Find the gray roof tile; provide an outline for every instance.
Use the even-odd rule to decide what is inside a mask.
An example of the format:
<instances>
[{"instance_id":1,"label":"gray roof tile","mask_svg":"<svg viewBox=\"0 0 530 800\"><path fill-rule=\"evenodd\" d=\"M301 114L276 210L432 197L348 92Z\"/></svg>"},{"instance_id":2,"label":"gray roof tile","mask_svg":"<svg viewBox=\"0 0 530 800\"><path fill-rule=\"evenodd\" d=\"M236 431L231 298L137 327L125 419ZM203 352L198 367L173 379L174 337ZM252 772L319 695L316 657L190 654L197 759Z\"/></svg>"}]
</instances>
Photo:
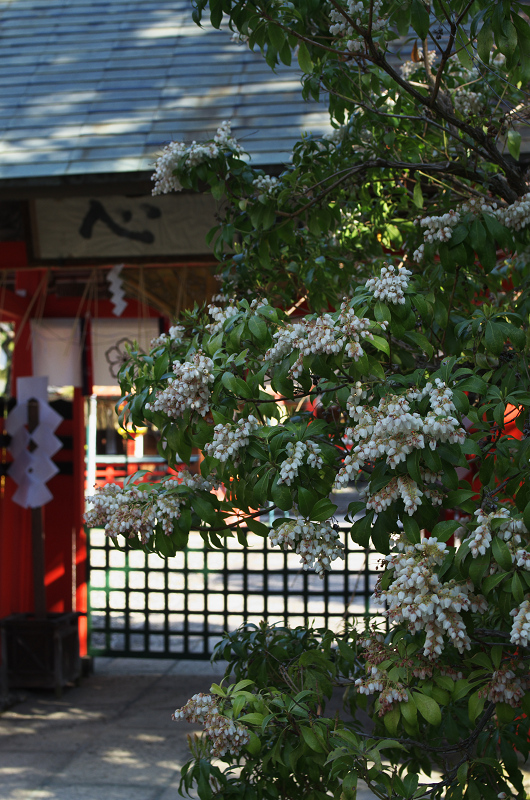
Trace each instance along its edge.
<instances>
[{"instance_id":1,"label":"gray roof tile","mask_svg":"<svg viewBox=\"0 0 530 800\"><path fill-rule=\"evenodd\" d=\"M223 119L231 118L234 133L242 137L245 148L263 164L283 163L302 128L319 133L330 127L324 106L301 101L298 70L281 66L273 74L258 54L232 42L229 29L218 31L206 25L201 30L192 23L189 0L132 0L112 2L93 0L0 0L0 180L9 178L130 172L152 169L157 150L173 138L200 139L210 135Z\"/></svg>"}]
</instances>

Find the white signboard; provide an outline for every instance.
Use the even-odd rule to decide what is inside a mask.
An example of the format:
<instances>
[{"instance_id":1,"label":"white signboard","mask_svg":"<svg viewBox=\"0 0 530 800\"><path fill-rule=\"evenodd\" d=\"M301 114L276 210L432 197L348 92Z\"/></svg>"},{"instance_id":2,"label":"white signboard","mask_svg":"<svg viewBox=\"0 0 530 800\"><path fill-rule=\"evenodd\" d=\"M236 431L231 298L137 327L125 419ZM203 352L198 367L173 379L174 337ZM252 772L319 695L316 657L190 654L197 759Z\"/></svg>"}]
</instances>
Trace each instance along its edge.
<instances>
[{"instance_id":1,"label":"white signboard","mask_svg":"<svg viewBox=\"0 0 530 800\"><path fill-rule=\"evenodd\" d=\"M172 256L203 255L209 252L205 239L208 232L216 223L215 215L219 204L209 195L194 195L174 194L166 196L125 197L119 196L77 197L57 199L43 198L34 200L33 209L34 250L36 258L45 259L108 258Z\"/></svg>"},{"instance_id":2,"label":"white signboard","mask_svg":"<svg viewBox=\"0 0 530 800\"><path fill-rule=\"evenodd\" d=\"M136 341L142 350L149 351L151 340L159 335L158 320L151 318L131 318L127 319L91 319L91 342L93 377L93 384L99 386L111 386L117 384L117 374L127 355L126 345Z\"/></svg>"}]
</instances>

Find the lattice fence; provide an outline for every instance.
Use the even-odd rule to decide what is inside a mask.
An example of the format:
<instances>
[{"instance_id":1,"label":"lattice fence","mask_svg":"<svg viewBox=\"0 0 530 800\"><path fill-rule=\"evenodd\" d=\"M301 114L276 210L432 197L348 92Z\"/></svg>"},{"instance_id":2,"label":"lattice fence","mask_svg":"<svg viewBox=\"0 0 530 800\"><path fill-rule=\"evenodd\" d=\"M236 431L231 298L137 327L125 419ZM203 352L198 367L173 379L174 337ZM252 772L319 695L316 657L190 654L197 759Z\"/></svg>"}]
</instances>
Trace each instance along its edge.
<instances>
[{"instance_id":1,"label":"lattice fence","mask_svg":"<svg viewBox=\"0 0 530 800\"><path fill-rule=\"evenodd\" d=\"M188 550L168 559L134 550L125 552L115 549L101 530L92 530L89 539L89 650L92 655L208 659L224 630L233 631L246 621L257 623L264 619L271 623L280 622L291 626L312 624L339 630L345 618L377 616L381 609L370 600L375 585L379 555L355 546L344 531L346 561L336 561L331 572L322 580L313 573L300 570L299 557L270 546L268 540L249 534L249 546L244 548L235 540L229 540L224 550L207 550L199 534L191 534Z\"/></svg>"}]
</instances>

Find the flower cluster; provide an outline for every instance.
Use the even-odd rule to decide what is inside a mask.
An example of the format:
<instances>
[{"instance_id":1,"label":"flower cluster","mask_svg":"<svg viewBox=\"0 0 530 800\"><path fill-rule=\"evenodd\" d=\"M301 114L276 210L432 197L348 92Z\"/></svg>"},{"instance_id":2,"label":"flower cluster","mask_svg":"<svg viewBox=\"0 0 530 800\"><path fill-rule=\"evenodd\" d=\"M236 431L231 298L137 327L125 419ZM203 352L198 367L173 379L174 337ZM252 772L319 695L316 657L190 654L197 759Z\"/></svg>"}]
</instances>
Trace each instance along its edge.
<instances>
[{"instance_id":1,"label":"flower cluster","mask_svg":"<svg viewBox=\"0 0 530 800\"><path fill-rule=\"evenodd\" d=\"M530 600L525 599L519 607L511 610L509 614L515 618L510 632L510 641L514 644L525 647L527 647L530 636Z\"/></svg>"},{"instance_id":2,"label":"flower cluster","mask_svg":"<svg viewBox=\"0 0 530 800\"><path fill-rule=\"evenodd\" d=\"M167 334L163 333L151 340L150 347L152 349L159 346L164 345L169 342L172 344L177 345L181 343L186 329L180 325L170 326Z\"/></svg>"},{"instance_id":3,"label":"flower cluster","mask_svg":"<svg viewBox=\"0 0 530 800\"><path fill-rule=\"evenodd\" d=\"M183 719L189 722L203 724L205 733L212 743L211 750L211 755L215 757L221 757L228 752L232 755L238 755L242 749L250 740L250 734L246 727L227 717L220 714L217 705L217 700L215 696L200 693L193 696L182 709L177 709L171 717L176 721Z\"/></svg>"},{"instance_id":4,"label":"flower cluster","mask_svg":"<svg viewBox=\"0 0 530 800\"><path fill-rule=\"evenodd\" d=\"M451 239L454 227L460 222L461 217L460 212L452 209L450 211L440 216L429 216L415 220L415 224L419 224L420 228L424 228L424 242L431 243L435 241L445 242Z\"/></svg>"},{"instance_id":5,"label":"flower cluster","mask_svg":"<svg viewBox=\"0 0 530 800\"><path fill-rule=\"evenodd\" d=\"M174 173L179 168L189 171L204 162L213 159L226 152L239 156L244 152L231 133L231 121L223 121L212 141L202 143L192 142L189 146L182 142L173 142L166 146L157 160L152 178L155 183L152 193L153 195L166 194L172 191L179 191L183 188Z\"/></svg>"},{"instance_id":6,"label":"flower cluster","mask_svg":"<svg viewBox=\"0 0 530 800\"><path fill-rule=\"evenodd\" d=\"M452 237L454 228L460 221L464 214L470 213L476 216L484 212L496 217L501 224L510 229L519 231L530 224L530 193L527 193L510 205L498 207L496 203L480 199L469 199L461 205L459 210L451 210L447 213L440 216L429 216L422 219L416 219L415 222L425 229L424 234L425 242L430 243L437 241L449 241ZM420 246L412 255L413 261L420 262L424 254L424 244ZM465 111L466 115L483 112Z\"/></svg>"},{"instance_id":7,"label":"flower cluster","mask_svg":"<svg viewBox=\"0 0 530 800\"><path fill-rule=\"evenodd\" d=\"M453 104L456 111L465 117L478 116L484 114L485 98L481 93L475 92L467 87L457 87L453 94Z\"/></svg>"},{"instance_id":8,"label":"flower cluster","mask_svg":"<svg viewBox=\"0 0 530 800\"><path fill-rule=\"evenodd\" d=\"M491 680L479 691L479 697L486 697L488 701L496 703L501 702L509 703L513 708L520 706L521 701L527 689L530 688L530 679L529 675L517 676L513 670L518 668L516 664L506 664L499 669L493 672ZM519 668L524 669L524 663L520 663Z\"/></svg>"},{"instance_id":9,"label":"flower cluster","mask_svg":"<svg viewBox=\"0 0 530 800\"><path fill-rule=\"evenodd\" d=\"M380 692L379 699L379 708L378 715L382 716L392 710L396 702L408 702L408 693L404 685L399 682L390 682L385 672L380 672L376 666L372 666L370 675L365 679L356 679L355 684L357 691L361 694L370 695L377 691Z\"/></svg>"},{"instance_id":10,"label":"flower cluster","mask_svg":"<svg viewBox=\"0 0 530 800\"><path fill-rule=\"evenodd\" d=\"M283 523L278 528L270 530L269 539L272 545L283 547L284 551L292 548L301 557L301 561L304 571L313 568L322 579L325 571L331 569L331 562L339 558L344 558L344 546L340 541L339 534L334 528L329 520L321 523L298 518L289 520Z\"/></svg>"},{"instance_id":11,"label":"flower cluster","mask_svg":"<svg viewBox=\"0 0 530 800\"><path fill-rule=\"evenodd\" d=\"M521 567L530 572L530 551L520 548L515 551L512 555L512 559L517 567Z\"/></svg>"},{"instance_id":12,"label":"flower cluster","mask_svg":"<svg viewBox=\"0 0 530 800\"><path fill-rule=\"evenodd\" d=\"M280 185L280 181L276 177L267 175L261 175L252 181L252 185L256 187L260 194L272 194L278 189Z\"/></svg>"},{"instance_id":13,"label":"flower cluster","mask_svg":"<svg viewBox=\"0 0 530 800\"><path fill-rule=\"evenodd\" d=\"M512 518L507 508L501 507L487 515L481 508L474 512L477 519L478 524L471 536L467 539L473 558L483 555L491 545L492 539L495 535L507 542L511 542L512 548L520 544L522 540L521 535L528 532L522 520ZM530 556L526 550L521 549L512 554L512 560L520 561L517 566L525 565ZM493 520L505 520L494 532L492 526Z\"/></svg>"},{"instance_id":14,"label":"flower cluster","mask_svg":"<svg viewBox=\"0 0 530 800\"><path fill-rule=\"evenodd\" d=\"M330 131L322 136L322 139L335 147L341 144L343 140L344 140L348 133L348 125L341 125L340 127L334 128ZM344 217L352 217L353 215L345 211Z\"/></svg>"},{"instance_id":15,"label":"flower cluster","mask_svg":"<svg viewBox=\"0 0 530 800\"><path fill-rule=\"evenodd\" d=\"M219 333L223 328L225 322L238 313L238 308L235 300L224 295L220 294L213 297L212 302L207 308L208 314L214 321L206 326L206 330L213 335Z\"/></svg>"},{"instance_id":16,"label":"flower cluster","mask_svg":"<svg viewBox=\"0 0 530 800\"><path fill-rule=\"evenodd\" d=\"M239 450L249 444L249 436L258 426L258 420L252 415L248 415L250 417L241 419L234 425L228 423L224 425L220 423L214 427L214 433L213 440L205 446L205 451L207 455L212 456L224 462L231 458L235 461Z\"/></svg>"},{"instance_id":17,"label":"flower cluster","mask_svg":"<svg viewBox=\"0 0 530 800\"><path fill-rule=\"evenodd\" d=\"M397 541L397 551L386 556L387 569L394 569L393 580L387 590L376 590L376 601L387 605L383 613L394 622L407 624L413 632L425 631L426 636L423 648L423 655L433 660L443 652L446 637L460 653L470 648L470 640L460 612L470 610L474 612L486 610L487 604L483 597L472 594L473 585L469 580L465 585L452 580L442 583L434 570L444 561L447 550L445 543L439 541L434 537L415 544L411 544L401 535Z\"/></svg>"},{"instance_id":18,"label":"flower cluster","mask_svg":"<svg viewBox=\"0 0 530 800\"><path fill-rule=\"evenodd\" d=\"M421 391L414 388L402 395L387 395L380 400L378 407L358 404L357 390L353 393L347 404L349 415L356 420L356 426L345 430L346 437L358 443L346 457L333 487L340 488L367 462L372 462L385 455L388 466L395 467L415 449L436 448L438 442L463 443L466 433L452 413L455 409L452 399L452 391L437 377L434 385L429 381ZM372 507L380 506L380 510L387 507L400 494L406 494L410 501L407 505L409 509L420 504L421 493L414 482L403 484L396 481L380 492ZM417 412L411 412L413 402L422 400L427 395L432 409L423 417Z\"/></svg>"},{"instance_id":19,"label":"flower cluster","mask_svg":"<svg viewBox=\"0 0 530 800\"><path fill-rule=\"evenodd\" d=\"M320 446L309 440L304 442L300 441L295 443L291 442L287 442L286 449L289 457L283 461L281 465L279 483L284 483L290 485L295 477L297 477L299 468L302 464L305 458L308 465L314 468L320 468L323 463L320 453Z\"/></svg>"},{"instance_id":20,"label":"flower cluster","mask_svg":"<svg viewBox=\"0 0 530 800\"><path fill-rule=\"evenodd\" d=\"M389 507L399 496L403 499L405 510L409 515L413 515L421 503L421 498L424 494L418 487L417 483L408 475L404 475L392 478L390 482L380 490L376 492L368 498L366 505L367 509L373 509L378 513Z\"/></svg>"},{"instance_id":21,"label":"flower cluster","mask_svg":"<svg viewBox=\"0 0 530 800\"><path fill-rule=\"evenodd\" d=\"M94 506L85 513L85 522L90 527L103 527L107 535L115 537L120 534L133 536L138 535L142 542L148 541L156 524L156 499L147 491L147 487L140 488L136 486L125 489L117 484L107 484L100 489L96 495L86 499Z\"/></svg>"},{"instance_id":22,"label":"flower cluster","mask_svg":"<svg viewBox=\"0 0 530 800\"><path fill-rule=\"evenodd\" d=\"M423 58L418 61L409 60L402 63L400 67L401 75L405 80L409 80L412 75L417 71L425 69L425 64ZM429 69L431 69L437 59L437 55L436 51L428 51L427 57Z\"/></svg>"},{"instance_id":23,"label":"flower cluster","mask_svg":"<svg viewBox=\"0 0 530 800\"><path fill-rule=\"evenodd\" d=\"M375 0L371 5L360 0L347 0L345 10L350 18L353 20L357 28L368 27L371 13L371 32L375 33L383 28L385 24L385 20L380 16L382 8L382 0ZM350 24L343 14L336 8L330 9L330 19L332 23L329 29L331 34L341 40L346 40L346 48L352 52L359 52L363 46L362 42L355 38L358 34Z\"/></svg>"},{"instance_id":24,"label":"flower cluster","mask_svg":"<svg viewBox=\"0 0 530 800\"><path fill-rule=\"evenodd\" d=\"M219 713L217 702L217 697L212 695L201 693L196 694L181 708L176 710L172 716L173 721L186 720L187 722L204 724L207 718L211 716Z\"/></svg>"},{"instance_id":25,"label":"flower cluster","mask_svg":"<svg viewBox=\"0 0 530 800\"><path fill-rule=\"evenodd\" d=\"M86 524L90 527L104 528L107 535L114 537L119 535L138 536L143 543L150 538L157 523L168 536L173 532L173 521L181 517L181 508L187 498L181 494L175 494L172 490L174 484L183 485L191 489L209 491L213 488L214 482L205 479L200 475L192 475L186 470L182 470L176 478L164 483L165 490L155 493L151 491L149 484L123 486L116 484L106 484L98 490L96 495L87 498L87 502L92 503L93 507L88 509L85 515Z\"/></svg>"},{"instance_id":26,"label":"flower cluster","mask_svg":"<svg viewBox=\"0 0 530 800\"><path fill-rule=\"evenodd\" d=\"M483 114L486 101L486 97L481 93L473 90L469 87L479 84L482 76L476 67L468 68L464 67L460 62L457 56L453 55L449 61L448 72L455 81L457 85L451 90L454 109L464 117L475 116Z\"/></svg>"},{"instance_id":27,"label":"flower cluster","mask_svg":"<svg viewBox=\"0 0 530 800\"><path fill-rule=\"evenodd\" d=\"M405 299L404 292L407 288L409 284L409 276L413 273L404 267L400 267L397 271L393 265L385 265L381 270L380 277L369 279L365 284L368 289L372 291L375 297L380 300L388 300L388 302L395 304L405 304Z\"/></svg>"},{"instance_id":28,"label":"flower cluster","mask_svg":"<svg viewBox=\"0 0 530 800\"><path fill-rule=\"evenodd\" d=\"M303 357L313 354L338 354L345 346L346 354L355 360L361 358L364 352L360 344L361 337L371 339L373 335L370 328L375 324L365 318L358 318L344 299L338 317L327 313L314 319L304 319L299 322L290 323L274 333L275 344L265 353L265 358L274 363L282 360L296 350L300 351L298 357L290 369L290 375L295 378L303 372Z\"/></svg>"},{"instance_id":29,"label":"flower cluster","mask_svg":"<svg viewBox=\"0 0 530 800\"><path fill-rule=\"evenodd\" d=\"M145 404L146 410L161 411L169 417L180 418L188 408L197 412L204 417L209 410L210 391L209 384L213 383L214 377L212 371L214 362L199 350L193 357L193 360L182 363L175 361L173 365L174 378L169 378L167 387L162 390L156 392L154 401Z\"/></svg>"},{"instance_id":30,"label":"flower cluster","mask_svg":"<svg viewBox=\"0 0 530 800\"><path fill-rule=\"evenodd\" d=\"M511 205L497 209L496 215L500 222L508 228L519 231L525 227L530 223L530 193L527 193L517 200Z\"/></svg>"}]
</instances>

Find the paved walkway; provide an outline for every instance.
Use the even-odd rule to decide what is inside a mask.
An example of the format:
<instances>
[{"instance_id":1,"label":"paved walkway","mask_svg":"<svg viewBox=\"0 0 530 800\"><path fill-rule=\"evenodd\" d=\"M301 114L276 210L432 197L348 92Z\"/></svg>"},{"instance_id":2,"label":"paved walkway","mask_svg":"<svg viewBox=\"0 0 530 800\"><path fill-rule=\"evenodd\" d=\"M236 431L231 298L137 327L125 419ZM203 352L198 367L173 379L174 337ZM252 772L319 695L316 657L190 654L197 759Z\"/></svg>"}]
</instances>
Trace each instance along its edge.
<instances>
[{"instance_id":1,"label":"paved walkway","mask_svg":"<svg viewBox=\"0 0 530 800\"><path fill-rule=\"evenodd\" d=\"M94 675L84 679L80 687L66 690L61 700L46 692L25 692L26 698L0 715L0 800L178 800L179 769L188 759L186 735L199 727L171 720L172 711L186 702L194 693L208 690L212 680L219 678L208 662L122 659L100 659L96 660ZM358 800L371 800L371 793L359 791Z\"/></svg>"},{"instance_id":2,"label":"paved walkway","mask_svg":"<svg viewBox=\"0 0 530 800\"><path fill-rule=\"evenodd\" d=\"M95 674L83 680L80 687L67 690L59 700L52 693L26 692L27 698L0 716L0 800L156 800L178 800L179 769L188 758L186 736L194 728L186 723L176 723L171 720L172 711L186 702L193 693L209 689L213 674L209 663L121 659L97 659Z\"/></svg>"}]
</instances>

